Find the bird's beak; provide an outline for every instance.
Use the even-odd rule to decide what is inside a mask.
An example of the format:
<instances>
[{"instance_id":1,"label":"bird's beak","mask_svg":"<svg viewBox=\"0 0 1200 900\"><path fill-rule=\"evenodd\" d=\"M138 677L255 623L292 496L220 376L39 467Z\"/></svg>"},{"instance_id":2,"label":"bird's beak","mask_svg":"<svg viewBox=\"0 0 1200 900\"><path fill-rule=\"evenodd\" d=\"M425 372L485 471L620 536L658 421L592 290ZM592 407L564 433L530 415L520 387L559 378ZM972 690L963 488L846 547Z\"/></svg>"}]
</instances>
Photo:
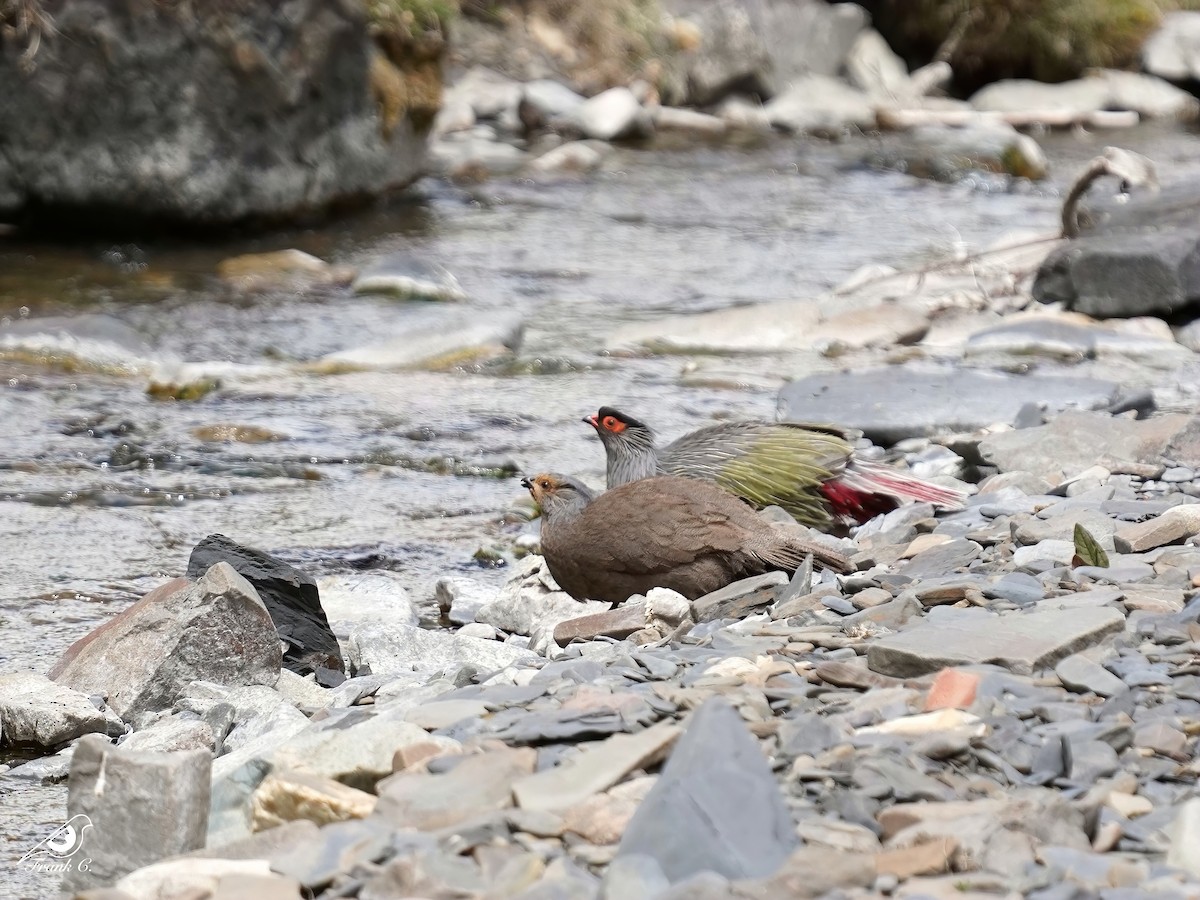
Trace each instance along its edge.
<instances>
[{"instance_id":1,"label":"bird's beak","mask_svg":"<svg viewBox=\"0 0 1200 900\"><path fill-rule=\"evenodd\" d=\"M532 490L532 481L530 477L525 477L521 479L521 485L528 490Z\"/></svg>"},{"instance_id":2,"label":"bird's beak","mask_svg":"<svg viewBox=\"0 0 1200 900\"><path fill-rule=\"evenodd\" d=\"M598 416L594 414L587 416L583 417L582 421L590 425L594 428L599 429Z\"/></svg>"}]
</instances>

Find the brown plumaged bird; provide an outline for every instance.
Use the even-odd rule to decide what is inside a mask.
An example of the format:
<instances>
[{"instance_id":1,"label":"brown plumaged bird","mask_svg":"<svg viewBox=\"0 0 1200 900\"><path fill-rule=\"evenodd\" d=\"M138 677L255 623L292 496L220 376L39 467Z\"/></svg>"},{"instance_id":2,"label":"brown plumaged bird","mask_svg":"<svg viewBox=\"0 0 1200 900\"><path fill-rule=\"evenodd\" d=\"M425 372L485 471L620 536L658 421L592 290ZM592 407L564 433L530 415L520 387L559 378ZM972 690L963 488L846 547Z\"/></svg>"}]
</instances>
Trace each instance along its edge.
<instances>
[{"instance_id":1,"label":"brown plumaged bird","mask_svg":"<svg viewBox=\"0 0 1200 900\"><path fill-rule=\"evenodd\" d=\"M790 573L800 566L809 553L823 566L844 572L850 568L847 558L812 539L795 525L773 525L731 494L709 482L674 476L657 476L630 483L597 495L575 478L546 472L521 481L542 509L541 548L550 572L563 590L576 599L593 599L618 603L658 586L672 589L693 600L742 578L777 570Z\"/></svg>"}]
</instances>

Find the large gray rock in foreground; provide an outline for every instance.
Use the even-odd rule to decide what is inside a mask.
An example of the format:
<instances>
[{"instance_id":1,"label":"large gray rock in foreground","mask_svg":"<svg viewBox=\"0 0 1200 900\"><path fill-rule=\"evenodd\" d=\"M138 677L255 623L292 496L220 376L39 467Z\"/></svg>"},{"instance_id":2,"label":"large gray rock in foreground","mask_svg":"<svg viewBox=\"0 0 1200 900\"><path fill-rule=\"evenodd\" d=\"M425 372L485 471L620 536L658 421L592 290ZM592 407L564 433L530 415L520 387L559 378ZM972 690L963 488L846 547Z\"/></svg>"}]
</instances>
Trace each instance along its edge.
<instances>
[{"instance_id":1,"label":"large gray rock in foreground","mask_svg":"<svg viewBox=\"0 0 1200 900\"><path fill-rule=\"evenodd\" d=\"M0 219L35 213L42 218L89 215L110 224L118 219L212 225L246 219L279 219L408 184L420 174L427 132L441 95L436 47L394 52L398 63L376 48L362 4L305 1L286 3L165 4L149 0L107 3L60 0L44 4L54 28L8 37L0 46L0 83L5 85L6 102L0 106Z\"/></svg>"},{"instance_id":2,"label":"large gray rock in foreground","mask_svg":"<svg viewBox=\"0 0 1200 900\"><path fill-rule=\"evenodd\" d=\"M878 444L890 445L909 437L926 437L948 432L969 431L999 423L1010 424L1026 403L1042 404L1050 412L1072 407L1090 409L1107 407L1117 399L1119 388L1115 383L1089 378L1034 375L1016 376L992 372L956 369L917 371L892 367L856 372L816 374L785 385L778 396L777 413L780 420L837 422L842 426L859 429Z\"/></svg>"},{"instance_id":3,"label":"large gray rock in foreground","mask_svg":"<svg viewBox=\"0 0 1200 900\"><path fill-rule=\"evenodd\" d=\"M73 757L69 779L68 819L85 815L91 826L82 836L82 845L63 881L64 891L111 884L117 878L163 858L203 848L208 822L211 761L208 751L202 749L164 753L133 752L117 748L98 736L88 736L80 742ZM85 856L91 860L86 869L77 864Z\"/></svg>"},{"instance_id":4,"label":"large gray rock in foreground","mask_svg":"<svg viewBox=\"0 0 1200 900\"><path fill-rule=\"evenodd\" d=\"M694 713L664 767L661 776L630 821L620 843L619 856L642 854L656 859L673 883L700 872L713 871L730 878L766 877L774 873L799 843L792 817L765 756L736 711L722 698L709 699Z\"/></svg>"},{"instance_id":5,"label":"large gray rock in foreground","mask_svg":"<svg viewBox=\"0 0 1200 900\"><path fill-rule=\"evenodd\" d=\"M254 588L227 563L218 563L193 585L177 579L149 594L72 646L50 675L61 684L89 694L107 695L109 705L121 718L130 719L143 712L169 708L195 680L205 680L229 685L276 684L283 657L272 620Z\"/></svg>"},{"instance_id":6,"label":"large gray rock in foreground","mask_svg":"<svg viewBox=\"0 0 1200 900\"><path fill-rule=\"evenodd\" d=\"M867 651L868 666L875 672L898 677L914 677L952 666L994 663L1020 674L1031 674L1097 642L1106 635L1124 627L1125 619L1117 610L1104 607L1054 610L998 616L981 610L955 610L943 615L932 616L903 631L880 638Z\"/></svg>"},{"instance_id":7,"label":"large gray rock in foreground","mask_svg":"<svg viewBox=\"0 0 1200 900\"><path fill-rule=\"evenodd\" d=\"M120 733L123 726L118 718L97 708L86 695L57 684L40 674L28 671L0 676L0 735L4 744L32 744L45 748L51 748L85 734L99 732Z\"/></svg>"}]
</instances>

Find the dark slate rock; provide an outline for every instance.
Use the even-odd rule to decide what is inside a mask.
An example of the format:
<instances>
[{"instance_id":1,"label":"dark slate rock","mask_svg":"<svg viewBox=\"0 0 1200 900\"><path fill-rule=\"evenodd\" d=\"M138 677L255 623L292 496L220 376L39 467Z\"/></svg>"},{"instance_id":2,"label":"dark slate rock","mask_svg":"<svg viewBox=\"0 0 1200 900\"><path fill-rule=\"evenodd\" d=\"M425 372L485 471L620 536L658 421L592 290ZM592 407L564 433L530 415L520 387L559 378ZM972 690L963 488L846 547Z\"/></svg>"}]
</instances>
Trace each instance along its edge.
<instances>
[{"instance_id":1,"label":"dark slate rock","mask_svg":"<svg viewBox=\"0 0 1200 900\"><path fill-rule=\"evenodd\" d=\"M241 545L220 533L205 537L193 550L187 567L187 576L195 580L217 562L227 562L254 586L268 611L280 638L287 646L284 655L284 667L301 674L328 669L344 673L344 665L338 644L321 605L316 581L304 572L264 552Z\"/></svg>"},{"instance_id":2,"label":"dark slate rock","mask_svg":"<svg viewBox=\"0 0 1200 900\"><path fill-rule=\"evenodd\" d=\"M697 622L706 622L730 618L739 619L746 617L756 609L774 602L779 591L790 582L788 576L782 572L771 572L739 580L695 600L693 604L694 617Z\"/></svg>"},{"instance_id":3,"label":"dark slate rock","mask_svg":"<svg viewBox=\"0 0 1200 900\"><path fill-rule=\"evenodd\" d=\"M766 877L776 872L799 842L791 815L768 762L737 712L721 697L707 700L690 718L687 729L674 748L658 780L628 824L617 855L644 854L656 859L673 883L707 870L732 878Z\"/></svg>"},{"instance_id":4,"label":"dark slate rock","mask_svg":"<svg viewBox=\"0 0 1200 900\"><path fill-rule=\"evenodd\" d=\"M1190 182L1171 186L1160 193L1137 198L1118 211L1113 211L1099 227L1052 252L1043 262L1033 286L1034 297L1043 303L1062 301L1068 308L1099 317L1169 314L1200 301L1200 227L1196 223L1200 214L1200 188Z\"/></svg>"},{"instance_id":5,"label":"dark slate rock","mask_svg":"<svg viewBox=\"0 0 1200 900\"><path fill-rule=\"evenodd\" d=\"M1035 402L1054 412L1070 407L1097 409L1109 407L1118 398L1119 386L1112 382L1086 378L1039 375L1017 376L977 370L939 369L921 371L891 368L812 375L783 386L777 404L779 418L806 421L834 421L863 431L874 442L888 446L910 437L927 437L948 432L967 432L997 423L1011 423L1026 403Z\"/></svg>"},{"instance_id":6,"label":"dark slate rock","mask_svg":"<svg viewBox=\"0 0 1200 900\"><path fill-rule=\"evenodd\" d=\"M849 733L829 718L812 713L806 713L781 720L779 730L780 753L789 757L804 755L815 756L848 739Z\"/></svg>"}]
</instances>

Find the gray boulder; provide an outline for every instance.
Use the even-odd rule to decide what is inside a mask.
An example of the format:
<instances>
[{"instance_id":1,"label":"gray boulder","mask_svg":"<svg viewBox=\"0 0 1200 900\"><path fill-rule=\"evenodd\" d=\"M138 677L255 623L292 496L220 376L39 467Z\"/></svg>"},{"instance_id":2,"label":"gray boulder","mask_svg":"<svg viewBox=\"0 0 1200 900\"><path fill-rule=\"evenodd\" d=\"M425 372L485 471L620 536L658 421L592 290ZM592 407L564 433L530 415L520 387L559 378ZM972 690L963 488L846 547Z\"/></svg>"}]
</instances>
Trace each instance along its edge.
<instances>
[{"instance_id":1,"label":"gray boulder","mask_svg":"<svg viewBox=\"0 0 1200 900\"><path fill-rule=\"evenodd\" d=\"M84 737L74 753L69 779L68 820L82 816L90 826L80 836L81 845L63 881L63 890L74 891L109 884L129 872L169 856L190 852L204 847L208 821L211 759L208 752L200 749L167 753L139 753L115 747L99 736ZM79 864L85 856L91 861L86 867Z\"/></svg>"},{"instance_id":2,"label":"gray boulder","mask_svg":"<svg viewBox=\"0 0 1200 900\"><path fill-rule=\"evenodd\" d=\"M140 713L165 709L184 696L191 682L202 679L230 685L275 685L282 663L281 647L269 614L251 584L225 562L215 565L192 585L180 578L161 586L73 645L50 674L58 683L86 693L107 695L109 707L128 720Z\"/></svg>"},{"instance_id":3,"label":"gray boulder","mask_svg":"<svg viewBox=\"0 0 1200 900\"><path fill-rule=\"evenodd\" d=\"M1200 78L1200 12L1190 11L1172 12L1165 16L1159 28L1147 41L1143 48L1142 63L1146 71L1168 80L1183 81Z\"/></svg>"},{"instance_id":4,"label":"gray boulder","mask_svg":"<svg viewBox=\"0 0 1200 900\"><path fill-rule=\"evenodd\" d=\"M44 748L51 748L89 733L120 734L123 729L121 720L111 713L102 712L85 694L57 684L39 673L19 672L0 676L0 732L4 744L32 744Z\"/></svg>"},{"instance_id":5,"label":"gray boulder","mask_svg":"<svg viewBox=\"0 0 1200 900\"><path fill-rule=\"evenodd\" d=\"M66 0L53 4L53 28L18 34L0 44L0 80L9 101L0 106L0 219L34 214L45 219L156 221L211 226L236 221L293 217L408 184L421 173L426 136L440 100L440 33L374 35L363 4L303 0L286 4L166 4L145 0L114 4Z\"/></svg>"},{"instance_id":6,"label":"gray boulder","mask_svg":"<svg viewBox=\"0 0 1200 900\"><path fill-rule=\"evenodd\" d=\"M1101 204L1089 212L1094 225L1084 234L1053 251L1042 263L1033 286L1034 297L1043 303L1062 302L1068 308L1097 317L1121 317L1175 313L1200 302L1200 185L1186 182L1165 186L1158 195L1138 196L1125 205Z\"/></svg>"}]
</instances>

